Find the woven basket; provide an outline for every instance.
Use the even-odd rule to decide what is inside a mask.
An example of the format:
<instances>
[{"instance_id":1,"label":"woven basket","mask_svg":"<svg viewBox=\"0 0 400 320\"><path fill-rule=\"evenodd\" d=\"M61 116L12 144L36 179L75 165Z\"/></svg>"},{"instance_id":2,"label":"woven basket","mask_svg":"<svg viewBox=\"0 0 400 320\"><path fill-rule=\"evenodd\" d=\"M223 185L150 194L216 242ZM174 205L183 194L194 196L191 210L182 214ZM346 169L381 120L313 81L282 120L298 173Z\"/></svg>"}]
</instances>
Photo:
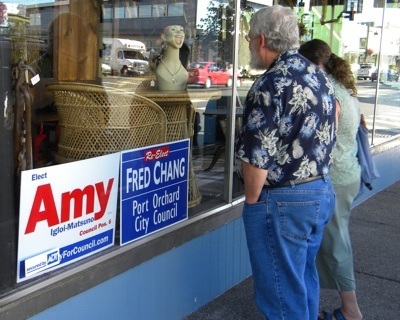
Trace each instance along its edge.
<instances>
[{"instance_id":1,"label":"woven basket","mask_svg":"<svg viewBox=\"0 0 400 320\"><path fill-rule=\"evenodd\" d=\"M85 159L115 152L161 143L166 141L167 118L164 112L157 103L139 95L122 91L109 89L96 85L81 83L55 83L46 86L53 94L59 117L60 137L56 159L59 164L71 161Z\"/></svg>"}]
</instances>

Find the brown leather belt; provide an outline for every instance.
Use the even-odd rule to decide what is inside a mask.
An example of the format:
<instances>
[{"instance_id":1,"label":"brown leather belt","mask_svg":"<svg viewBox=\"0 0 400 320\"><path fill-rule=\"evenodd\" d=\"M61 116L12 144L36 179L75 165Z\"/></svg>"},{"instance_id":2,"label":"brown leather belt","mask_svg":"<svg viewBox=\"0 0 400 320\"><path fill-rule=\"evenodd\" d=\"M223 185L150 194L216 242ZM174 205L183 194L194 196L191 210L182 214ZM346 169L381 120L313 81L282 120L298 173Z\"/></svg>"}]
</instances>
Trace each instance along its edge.
<instances>
[{"instance_id":1,"label":"brown leather belt","mask_svg":"<svg viewBox=\"0 0 400 320\"><path fill-rule=\"evenodd\" d=\"M322 175L317 175L319 176L313 176L303 179L296 180L292 180L286 181L282 183L271 185L265 185L262 187L268 189L273 188L277 188L286 186L290 186L294 187L295 185L299 185L305 183L321 179L325 176Z\"/></svg>"}]
</instances>

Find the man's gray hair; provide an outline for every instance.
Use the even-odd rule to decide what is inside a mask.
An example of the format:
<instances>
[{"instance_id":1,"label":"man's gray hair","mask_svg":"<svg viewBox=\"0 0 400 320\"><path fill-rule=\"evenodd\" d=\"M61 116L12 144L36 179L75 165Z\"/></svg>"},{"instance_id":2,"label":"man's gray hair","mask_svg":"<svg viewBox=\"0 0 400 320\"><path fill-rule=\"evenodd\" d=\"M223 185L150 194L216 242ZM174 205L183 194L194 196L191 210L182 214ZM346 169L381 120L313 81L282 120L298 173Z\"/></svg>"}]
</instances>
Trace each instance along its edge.
<instances>
[{"instance_id":1,"label":"man's gray hair","mask_svg":"<svg viewBox=\"0 0 400 320\"><path fill-rule=\"evenodd\" d=\"M279 53L289 50L297 50L299 47L299 36L298 19L293 9L279 5L275 5L260 9L252 16L250 23L250 28L252 37L262 34L266 37L267 46L269 49Z\"/></svg>"}]
</instances>

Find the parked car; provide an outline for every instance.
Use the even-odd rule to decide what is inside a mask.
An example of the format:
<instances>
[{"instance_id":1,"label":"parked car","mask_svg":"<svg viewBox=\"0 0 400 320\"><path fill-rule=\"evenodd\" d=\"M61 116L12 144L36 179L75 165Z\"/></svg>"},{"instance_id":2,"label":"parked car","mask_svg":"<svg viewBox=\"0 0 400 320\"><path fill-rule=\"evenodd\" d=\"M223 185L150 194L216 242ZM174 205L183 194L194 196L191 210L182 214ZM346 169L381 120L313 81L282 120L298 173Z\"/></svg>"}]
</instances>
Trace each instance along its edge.
<instances>
[{"instance_id":1,"label":"parked car","mask_svg":"<svg viewBox=\"0 0 400 320\"><path fill-rule=\"evenodd\" d=\"M226 85L227 87L232 86L233 82L231 72L215 62L194 62L189 65L188 71L189 75L187 84L194 84L203 86L205 88L209 88L213 85Z\"/></svg>"},{"instance_id":2,"label":"parked car","mask_svg":"<svg viewBox=\"0 0 400 320\"><path fill-rule=\"evenodd\" d=\"M395 81L397 82L399 78L399 76L398 72L392 69L388 69L390 70L381 70L380 80L381 79L385 79L388 81ZM372 74L371 77L371 81L373 81L377 80L378 73L376 69Z\"/></svg>"},{"instance_id":3,"label":"parked car","mask_svg":"<svg viewBox=\"0 0 400 320\"><path fill-rule=\"evenodd\" d=\"M260 76L265 73L266 70L264 69L250 69L248 73L249 78L255 80Z\"/></svg>"},{"instance_id":4,"label":"parked car","mask_svg":"<svg viewBox=\"0 0 400 320\"><path fill-rule=\"evenodd\" d=\"M357 78L360 79L365 79L363 80L371 79L372 74L376 69L376 68L373 64L367 63L362 63L364 64L360 64L360 68L357 73Z\"/></svg>"},{"instance_id":5,"label":"parked car","mask_svg":"<svg viewBox=\"0 0 400 320\"><path fill-rule=\"evenodd\" d=\"M109 65L102 63L101 70L102 74L105 76L107 76L111 74L111 67Z\"/></svg>"}]
</instances>

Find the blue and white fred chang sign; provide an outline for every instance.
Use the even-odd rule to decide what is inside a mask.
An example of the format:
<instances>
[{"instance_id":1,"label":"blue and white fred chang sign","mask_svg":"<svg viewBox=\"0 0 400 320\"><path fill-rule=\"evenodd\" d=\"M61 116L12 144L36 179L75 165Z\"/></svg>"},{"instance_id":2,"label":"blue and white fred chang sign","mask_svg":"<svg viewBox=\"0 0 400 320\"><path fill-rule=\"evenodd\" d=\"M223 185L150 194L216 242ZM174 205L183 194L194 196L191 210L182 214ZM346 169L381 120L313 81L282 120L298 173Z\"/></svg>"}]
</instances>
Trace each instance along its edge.
<instances>
[{"instance_id":1,"label":"blue and white fred chang sign","mask_svg":"<svg viewBox=\"0 0 400 320\"><path fill-rule=\"evenodd\" d=\"M189 149L190 139L174 142L122 152L121 156L120 199L120 229L121 233L120 244L123 245L187 219L188 215L188 187Z\"/></svg>"},{"instance_id":2,"label":"blue and white fred chang sign","mask_svg":"<svg viewBox=\"0 0 400 320\"><path fill-rule=\"evenodd\" d=\"M23 281L46 272L51 268L56 269L81 259L114 245L119 176L120 153L59 165L26 171L21 173L21 190L18 253L17 282Z\"/></svg>"}]
</instances>

